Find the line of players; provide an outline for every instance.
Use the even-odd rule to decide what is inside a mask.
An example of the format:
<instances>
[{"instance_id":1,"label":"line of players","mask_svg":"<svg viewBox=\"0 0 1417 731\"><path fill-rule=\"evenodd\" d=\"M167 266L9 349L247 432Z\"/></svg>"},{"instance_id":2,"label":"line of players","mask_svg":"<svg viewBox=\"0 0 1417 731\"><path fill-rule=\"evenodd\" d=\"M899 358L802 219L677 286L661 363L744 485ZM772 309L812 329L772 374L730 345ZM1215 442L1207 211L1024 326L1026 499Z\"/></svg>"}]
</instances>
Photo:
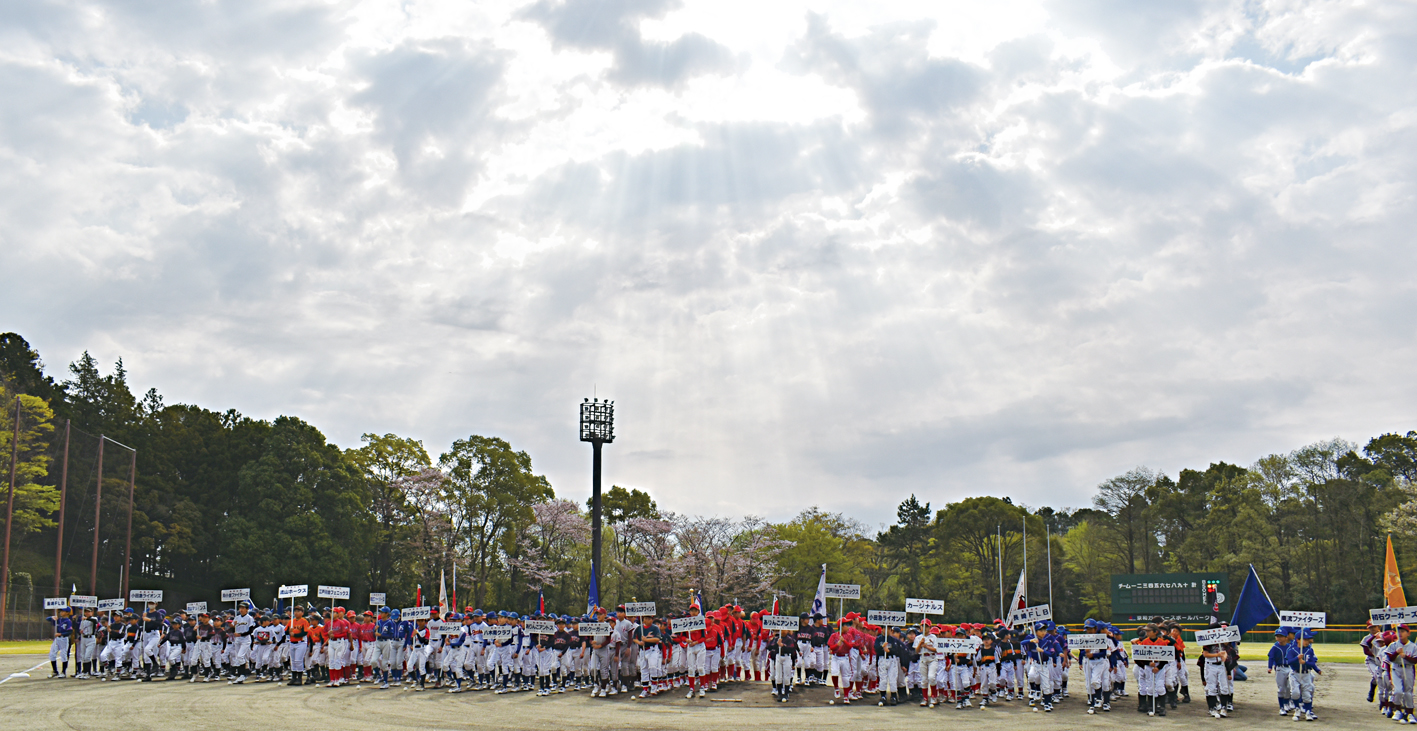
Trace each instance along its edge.
<instances>
[{"instance_id":1,"label":"line of players","mask_svg":"<svg viewBox=\"0 0 1417 731\"><path fill-rule=\"evenodd\" d=\"M1368 627L1369 634L1359 642L1365 654L1365 663L1371 677L1367 700L1371 703L1377 698L1379 711L1386 717L1400 723L1417 724L1417 715L1414 711L1414 671L1417 667L1417 642L1412 638L1409 626L1404 624L1386 630L1369 622ZM1280 704L1284 703L1285 683L1280 683ZM1276 648L1286 644L1277 636ZM1271 666L1275 655L1275 649L1271 649Z\"/></svg>"},{"instance_id":2,"label":"line of players","mask_svg":"<svg viewBox=\"0 0 1417 731\"><path fill-rule=\"evenodd\" d=\"M141 614L128 609L110 620L87 609L76 625L64 609L55 622L56 637L51 652L52 677L66 677L70 636L76 636L77 678L152 681L154 677L193 682L268 682L335 687L373 682L379 688L434 689L512 692L535 690L540 695L587 689L600 698L628 691L638 678L641 699L688 687L688 697L702 697L727 682L767 679L777 700L788 702L794 685L834 685L833 703L848 704L879 693L878 706L897 705L902 698L929 707L953 702L957 710L1025 698L1034 711L1052 712L1054 703L1068 697L1069 668L1078 662L1087 688L1087 713L1111 711L1111 700L1126 696L1127 667L1134 665L1139 711L1158 716L1191 699L1180 625L1163 623L1144 626L1139 643L1176 646L1176 662L1130 662L1121 628L1089 619L1083 631L1108 637L1107 649L1068 651L1068 629L1041 621L1029 633L994 624L922 624L903 629L877 627L854 612L834 623L829 615L802 616L797 633L764 630L759 613L728 605L706 614L706 630L671 633L670 618L633 618L601 608L593 615L576 617L472 611L441 618L458 629L452 634L431 633L426 620L408 621L387 607L361 614L338 607L308 616L297 606L288 616L244 607L216 616L178 612L172 617L152 603ZM1218 718L1233 710L1231 676L1237 656L1232 646L1201 648L1208 708ZM938 639L977 637L971 652L946 652ZM613 628L609 635L579 636L580 622L605 622ZM553 619L555 634L528 634L526 619ZM491 638L493 627L509 627L505 637ZM1304 709L1312 716L1311 689ZM683 616L699 616L697 605Z\"/></svg>"}]
</instances>

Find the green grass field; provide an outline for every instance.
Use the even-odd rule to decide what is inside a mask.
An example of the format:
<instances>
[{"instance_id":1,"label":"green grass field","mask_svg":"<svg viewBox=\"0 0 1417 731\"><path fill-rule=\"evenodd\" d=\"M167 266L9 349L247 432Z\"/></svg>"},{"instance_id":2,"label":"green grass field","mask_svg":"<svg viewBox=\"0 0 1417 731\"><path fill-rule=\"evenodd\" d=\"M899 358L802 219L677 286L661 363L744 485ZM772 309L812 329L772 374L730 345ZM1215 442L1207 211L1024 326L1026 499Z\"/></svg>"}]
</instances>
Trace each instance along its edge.
<instances>
[{"instance_id":1,"label":"green grass field","mask_svg":"<svg viewBox=\"0 0 1417 731\"><path fill-rule=\"evenodd\" d=\"M48 654L51 642L47 640L41 641L14 641L0 642L0 655L39 654Z\"/></svg>"},{"instance_id":2,"label":"green grass field","mask_svg":"<svg viewBox=\"0 0 1417 731\"><path fill-rule=\"evenodd\" d=\"M1365 661L1361 647L1356 644L1321 644L1317 643L1313 645L1318 659L1321 663L1354 663L1361 664ZM1263 645L1255 643L1243 643L1241 647L1241 660L1249 662L1265 662L1270 645Z\"/></svg>"}]
</instances>

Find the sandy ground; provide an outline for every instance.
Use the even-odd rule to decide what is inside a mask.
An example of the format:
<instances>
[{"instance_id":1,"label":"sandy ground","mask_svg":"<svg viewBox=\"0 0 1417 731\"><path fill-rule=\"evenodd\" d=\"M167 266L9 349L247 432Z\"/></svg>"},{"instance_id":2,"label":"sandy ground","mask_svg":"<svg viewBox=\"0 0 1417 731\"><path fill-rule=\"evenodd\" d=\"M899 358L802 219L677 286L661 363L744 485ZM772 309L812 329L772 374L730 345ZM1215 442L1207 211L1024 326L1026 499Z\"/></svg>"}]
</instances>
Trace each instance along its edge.
<instances>
[{"instance_id":1,"label":"sandy ground","mask_svg":"<svg viewBox=\"0 0 1417 731\"><path fill-rule=\"evenodd\" d=\"M208 729L306 727L350 729L458 728L599 729L737 728L888 729L936 728L947 720L983 729L1017 728L1021 723L1054 728L1121 728L1140 724L1162 728L1211 723L1233 729L1294 728L1307 724L1278 716L1272 679L1261 672L1257 681L1236 684L1236 713L1219 721L1207 715L1202 694L1162 719L1135 713L1135 697L1121 700L1110 713L1086 716L1085 701L1075 695L1048 714L1032 713L1019 701L984 710L956 711L953 707L928 709L912 706L879 708L874 705L829 706L830 690L814 689L796 695L790 704L774 703L765 684L740 684L712 695L716 702L683 699L682 694L641 701L625 697L592 699L582 692L540 698L531 693L508 694L381 691L368 688L290 688L282 685L166 682L151 683L50 680L45 656L0 656L0 679L43 663L29 678L11 678L0 683L0 727L27 729ZM1386 722L1365 699L1369 676L1362 665L1328 664L1317 682L1316 709L1325 728L1375 728ZM1075 668L1070 685L1081 687Z\"/></svg>"}]
</instances>

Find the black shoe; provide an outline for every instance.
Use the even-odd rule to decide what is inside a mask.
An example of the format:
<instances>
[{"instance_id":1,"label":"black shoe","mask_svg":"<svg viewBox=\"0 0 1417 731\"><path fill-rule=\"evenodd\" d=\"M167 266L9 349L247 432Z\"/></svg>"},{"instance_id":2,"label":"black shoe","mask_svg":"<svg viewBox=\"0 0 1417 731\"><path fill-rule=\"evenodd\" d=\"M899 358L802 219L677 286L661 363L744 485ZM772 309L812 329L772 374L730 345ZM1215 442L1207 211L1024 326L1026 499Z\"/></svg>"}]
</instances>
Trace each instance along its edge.
<instances>
[{"instance_id":1,"label":"black shoe","mask_svg":"<svg viewBox=\"0 0 1417 731\"><path fill-rule=\"evenodd\" d=\"M1181 703L1185 704L1189 704L1191 701L1188 688L1183 688L1182 693Z\"/></svg>"},{"instance_id":2,"label":"black shoe","mask_svg":"<svg viewBox=\"0 0 1417 731\"><path fill-rule=\"evenodd\" d=\"M1374 699L1376 687L1375 683L1370 683L1370 687L1367 696L1367 702L1371 703L1374 702Z\"/></svg>"}]
</instances>

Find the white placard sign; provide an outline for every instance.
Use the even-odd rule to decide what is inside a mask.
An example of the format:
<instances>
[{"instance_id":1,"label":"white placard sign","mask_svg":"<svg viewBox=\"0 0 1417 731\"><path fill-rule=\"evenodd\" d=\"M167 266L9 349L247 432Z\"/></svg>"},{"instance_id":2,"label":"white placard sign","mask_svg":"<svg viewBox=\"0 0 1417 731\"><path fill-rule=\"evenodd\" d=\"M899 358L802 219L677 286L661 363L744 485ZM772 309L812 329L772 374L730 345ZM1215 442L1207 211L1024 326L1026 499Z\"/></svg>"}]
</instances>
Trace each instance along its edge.
<instances>
[{"instance_id":1,"label":"white placard sign","mask_svg":"<svg viewBox=\"0 0 1417 731\"><path fill-rule=\"evenodd\" d=\"M186 611L190 614L198 614L207 612L207 602L190 602L186 604Z\"/></svg>"},{"instance_id":2,"label":"white placard sign","mask_svg":"<svg viewBox=\"0 0 1417 731\"><path fill-rule=\"evenodd\" d=\"M1068 650L1086 650L1090 651L1107 650L1111 649L1111 640L1106 635L1100 634L1072 634L1067 637Z\"/></svg>"},{"instance_id":3,"label":"white placard sign","mask_svg":"<svg viewBox=\"0 0 1417 731\"><path fill-rule=\"evenodd\" d=\"M867 620L870 624L882 626L903 626L909 623L905 612L901 612L881 610L868 610Z\"/></svg>"},{"instance_id":4,"label":"white placard sign","mask_svg":"<svg viewBox=\"0 0 1417 731\"><path fill-rule=\"evenodd\" d=\"M510 640L513 636L513 632L514 628L510 626L491 626L482 631L483 638L490 641L499 641Z\"/></svg>"},{"instance_id":5,"label":"white placard sign","mask_svg":"<svg viewBox=\"0 0 1417 731\"><path fill-rule=\"evenodd\" d=\"M69 598L69 606L77 608L97 608L99 600L96 596L71 595Z\"/></svg>"},{"instance_id":6,"label":"white placard sign","mask_svg":"<svg viewBox=\"0 0 1417 731\"><path fill-rule=\"evenodd\" d=\"M800 629L800 618L796 616L786 615L762 615L761 619L763 630L778 631L786 631L795 632Z\"/></svg>"},{"instance_id":7,"label":"white placard sign","mask_svg":"<svg viewBox=\"0 0 1417 731\"><path fill-rule=\"evenodd\" d=\"M68 608L68 598L60 597L58 598L44 598L44 610L55 610Z\"/></svg>"},{"instance_id":8,"label":"white placard sign","mask_svg":"<svg viewBox=\"0 0 1417 731\"><path fill-rule=\"evenodd\" d=\"M431 606L414 607L404 608L401 612L401 619L408 620L429 619L431 616Z\"/></svg>"},{"instance_id":9,"label":"white placard sign","mask_svg":"<svg viewBox=\"0 0 1417 731\"><path fill-rule=\"evenodd\" d=\"M1324 628L1326 624L1326 612L1319 612L1285 610L1279 612L1279 625L1300 628Z\"/></svg>"},{"instance_id":10,"label":"white placard sign","mask_svg":"<svg viewBox=\"0 0 1417 731\"><path fill-rule=\"evenodd\" d=\"M704 616L700 615L695 617L689 617L671 620L671 629L674 634L706 630L706 622Z\"/></svg>"},{"instance_id":11,"label":"white placard sign","mask_svg":"<svg viewBox=\"0 0 1417 731\"><path fill-rule=\"evenodd\" d=\"M905 608L906 613L937 614L944 614L944 604L943 600L907 598Z\"/></svg>"},{"instance_id":12,"label":"white placard sign","mask_svg":"<svg viewBox=\"0 0 1417 731\"><path fill-rule=\"evenodd\" d=\"M937 651L946 654L961 654L972 653L982 641L977 638L970 637L958 638L951 638L937 637L935 640Z\"/></svg>"},{"instance_id":13,"label":"white placard sign","mask_svg":"<svg viewBox=\"0 0 1417 731\"><path fill-rule=\"evenodd\" d=\"M125 607L124 599L119 598L113 599L98 600L98 611L122 611Z\"/></svg>"},{"instance_id":14,"label":"white placard sign","mask_svg":"<svg viewBox=\"0 0 1417 731\"><path fill-rule=\"evenodd\" d=\"M1370 620L1377 625L1391 625L1417 621L1417 607L1408 607L1404 608L1370 609Z\"/></svg>"},{"instance_id":15,"label":"white placard sign","mask_svg":"<svg viewBox=\"0 0 1417 731\"><path fill-rule=\"evenodd\" d=\"M1039 605L1032 606L1010 612L1009 621L1009 625L1029 624L1052 619L1050 604Z\"/></svg>"},{"instance_id":16,"label":"white placard sign","mask_svg":"<svg viewBox=\"0 0 1417 731\"><path fill-rule=\"evenodd\" d=\"M221 602L236 602L250 600L250 588L243 588L241 589L225 589L221 591Z\"/></svg>"},{"instance_id":17,"label":"white placard sign","mask_svg":"<svg viewBox=\"0 0 1417 731\"><path fill-rule=\"evenodd\" d=\"M555 622L550 620L527 620L525 623L525 629L529 634L546 635L554 635L557 630Z\"/></svg>"},{"instance_id":18,"label":"white placard sign","mask_svg":"<svg viewBox=\"0 0 1417 731\"><path fill-rule=\"evenodd\" d=\"M317 598L325 598L339 600L350 600L350 587L342 587L318 585L316 594Z\"/></svg>"},{"instance_id":19,"label":"white placard sign","mask_svg":"<svg viewBox=\"0 0 1417 731\"><path fill-rule=\"evenodd\" d=\"M459 622L453 621L454 622L432 620L426 625L431 635L451 636L461 634L463 626Z\"/></svg>"},{"instance_id":20,"label":"white placard sign","mask_svg":"<svg viewBox=\"0 0 1417 731\"><path fill-rule=\"evenodd\" d=\"M578 634L581 636L607 636L611 634L612 630L611 624L607 622L583 622L578 625Z\"/></svg>"},{"instance_id":21,"label":"white placard sign","mask_svg":"<svg viewBox=\"0 0 1417 731\"><path fill-rule=\"evenodd\" d=\"M1197 630L1195 634L1196 644L1202 646L1215 645L1227 643L1241 643L1241 635L1238 627L1231 626L1204 630Z\"/></svg>"},{"instance_id":22,"label":"white placard sign","mask_svg":"<svg viewBox=\"0 0 1417 731\"><path fill-rule=\"evenodd\" d=\"M278 597L283 599L305 597L309 596L308 585L281 585L278 590Z\"/></svg>"},{"instance_id":23,"label":"white placard sign","mask_svg":"<svg viewBox=\"0 0 1417 731\"><path fill-rule=\"evenodd\" d=\"M631 602L625 604L625 610L624 614L627 616L655 616L657 611L655 602Z\"/></svg>"},{"instance_id":24,"label":"white placard sign","mask_svg":"<svg viewBox=\"0 0 1417 731\"><path fill-rule=\"evenodd\" d=\"M846 584L833 584L829 583L825 585L825 597L829 599L833 598L859 600L861 596L861 589L860 585Z\"/></svg>"},{"instance_id":25,"label":"white placard sign","mask_svg":"<svg viewBox=\"0 0 1417 731\"><path fill-rule=\"evenodd\" d=\"M386 593L370 593L369 598L369 606L383 606L387 603L386 598Z\"/></svg>"},{"instance_id":26,"label":"white placard sign","mask_svg":"<svg viewBox=\"0 0 1417 731\"><path fill-rule=\"evenodd\" d=\"M1174 661L1174 646L1166 645L1146 645L1133 642L1131 646L1131 658L1135 661Z\"/></svg>"},{"instance_id":27,"label":"white placard sign","mask_svg":"<svg viewBox=\"0 0 1417 731\"><path fill-rule=\"evenodd\" d=\"M163 590L130 590L129 595L129 601L142 603L149 602L154 602L161 603L163 599Z\"/></svg>"}]
</instances>

